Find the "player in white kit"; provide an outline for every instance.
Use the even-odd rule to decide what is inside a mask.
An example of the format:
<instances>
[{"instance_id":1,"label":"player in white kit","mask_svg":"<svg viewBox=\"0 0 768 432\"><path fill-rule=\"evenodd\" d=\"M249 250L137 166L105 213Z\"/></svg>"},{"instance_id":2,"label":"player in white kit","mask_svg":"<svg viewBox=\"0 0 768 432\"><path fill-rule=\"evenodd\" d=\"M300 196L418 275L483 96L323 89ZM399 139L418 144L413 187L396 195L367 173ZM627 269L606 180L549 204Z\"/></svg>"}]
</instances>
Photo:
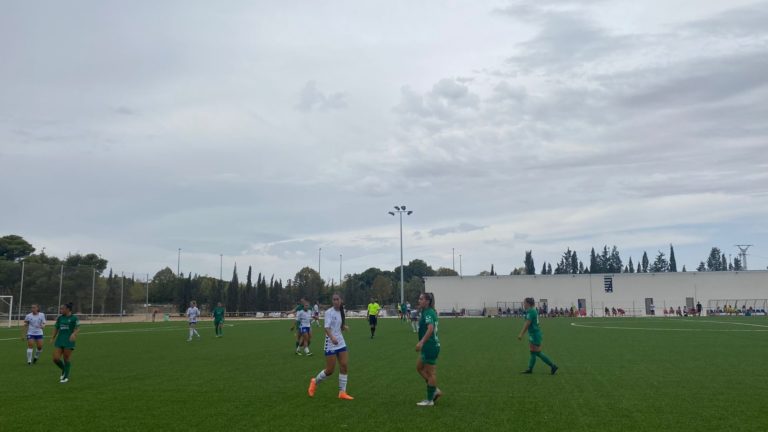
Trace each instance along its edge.
<instances>
[{"instance_id":1,"label":"player in white kit","mask_svg":"<svg viewBox=\"0 0 768 432\"><path fill-rule=\"evenodd\" d=\"M312 317L313 323L315 323L319 328L321 325L319 319L320 311L319 306L316 302L313 307L313 312Z\"/></svg>"},{"instance_id":2,"label":"player in white kit","mask_svg":"<svg viewBox=\"0 0 768 432\"><path fill-rule=\"evenodd\" d=\"M324 326L326 335L325 340L325 347L326 365L325 369L321 370L316 377L311 379L308 391L310 397L314 396L317 385L329 376L333 374L338 358L339 366L339 388L338 399L349 400L355 399L347 394L346 390L348 378L348 356L347 347L342 332L348 329L345 322L345 316L344 309L340 294L334 293L332 298L333 306L326 311L324 317Z\"/></svg>"},{"instance_id":3,"label":"player in white kit","mask_svg":"<svg viewBox=\"0 0 768 432\"><path fill-rule=\"evenodd\" d=\"M303 304L303 309L299 310L296 315L296 319L298 322L300 338L300 343L296 350L296 355L302 355L302 347L305 355L312 355L308 347L311 334L311 315L309 308L308 302L304 301Z\"/></svg>"},{"instance_id":4,"label":"player in white kit","mask_svg":"<svg viewBox=\"0 0 768 432\"><path fill-rule=\"evenodd\" d=\"M188 318L189 328L189 336L187 340L188 342L192 340L193 335L195 335L199 338L201 338L200 334L197 331L196 326L199 315L200 317L200 312L196 305L196 301L191 301L190 306L187 310L186 314Z\"/></svg>"},{"instance_id":5,"label":"player in white kit","mask_svg":"<svg viewBox=\"0 0 768 432\"><path fill-rule=\"evenodd\" d=\"M24 320L25 333L22 337L23 341L25 338L27 342L26 356L28 365L31 365L37 362L43 349L43 330L46 323L44 313L40 312L38 304L33 304L31 307L31 313L27 314ZM35 345L37 349L34 352Z\"/></svg>"}]
</instances>

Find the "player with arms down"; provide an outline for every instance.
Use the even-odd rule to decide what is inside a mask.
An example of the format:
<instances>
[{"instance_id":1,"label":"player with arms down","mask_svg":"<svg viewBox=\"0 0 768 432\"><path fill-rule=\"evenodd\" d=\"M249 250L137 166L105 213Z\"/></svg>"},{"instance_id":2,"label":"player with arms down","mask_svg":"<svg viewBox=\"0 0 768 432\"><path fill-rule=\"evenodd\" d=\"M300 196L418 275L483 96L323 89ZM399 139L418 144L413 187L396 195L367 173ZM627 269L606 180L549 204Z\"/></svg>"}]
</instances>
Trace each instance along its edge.
<instances>
[{"instance_id":1,"label":"player with arms down","mask_svg":"<svg viewBox=\"0 0 768 432\"><path fill-rule=\"evenodd\" d=\"M75 343L79 330L79 318L72 313L73 303L68 303L60 307L60 314L56 321L55 328L52 339L55 349L53 355L53 362L61 369L62 373L60 379L60 383L67 383L69 379L71 367L71 357L72 353L75 348Z\"/></svg>"},{"instance_id":2,"label":"player with arms down","mask_svg":"<svg viewBox=\"0 0 768 432\"><path fill-rule=\"evenodd\" d=\"M38 304L33 304L31 307L31 312L25 316L24 323L25 335L22 336L22 340L27 340L27 349L26 353L28 366L37 362L43 350L43 332L46 322L44 313L40 312ZM33 356L33 349L36 345L36 349Z\"/></svg>"},{"instance_id":3,"label":"player with arms down","mask_svg":"<svg viewBox=\"0 0 768 432\"><path fill-rule=\"evenodd\" d=\"M538 313L535 307L535 302L533 298L527 297L524 301L526 308L526 322L518 336L518 340L521 340L525 332L528 332L530 355L528 368L521 373L526 374L532 374L537 357L542 359L545 364L549 365L551 374L554 375L559 368L548 357L541 352L541 348L543 337L539 325Z\"/></svg>"},{"instance_id":4,"label":"player with arms down","mask_svg":"<svg viewBox=\"0 0 768 432\"><path fill-rule=\"evenodd\" d=\"M417 406L433 406L436 401L442 396L442 392L437 387L436 365L440 350L440 343L438 335L438 315L435 309L435 304L434 293L425 293L420 294L419 301L419 307L421 310L421 318L419 322L418 333L419 341L416 346L416 351L420 353L417 363L417 372L423 377L427 384L427 398L417 403Z\"/></svg>"}]
</instances>

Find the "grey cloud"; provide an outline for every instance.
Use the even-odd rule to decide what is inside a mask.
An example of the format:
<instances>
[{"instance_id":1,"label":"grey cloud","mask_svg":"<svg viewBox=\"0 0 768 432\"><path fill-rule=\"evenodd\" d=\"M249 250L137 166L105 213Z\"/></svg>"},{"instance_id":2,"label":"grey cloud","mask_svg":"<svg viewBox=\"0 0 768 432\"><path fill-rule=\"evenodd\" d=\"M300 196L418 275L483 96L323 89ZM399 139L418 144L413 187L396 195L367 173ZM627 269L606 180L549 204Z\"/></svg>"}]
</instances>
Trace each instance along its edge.
<instances>
[{"instance_id":1,"label":"grey cloud","mask_svg":"<svg viewBox=\"0 0 768 432\"><path fill-rule=\"evenodd\" d=\"M459 224L455 226L446 227L433 229L429 231L429 236L441 236L449 234L470 232L480 230L481 230L487 227L483 226L478 226L468 223L464 222Z\"/></svg>"},{"instance_id":2,"label":"grey cloud","mask_svg":"<svg viewBox=\"0 0 768 432\"><path fill-rule=\"evenodd\" d=\"M768 35L768 2L760 2L749 6L731 9L711 17L682 25L682 29L689 30L704 34L715 35L722 37L734 36L739 37L754 37L757 35Z\"/></svg>"},{"instance_id":3,"label":"grey cloud","mask_svg":"<svg viewBox=\"0 0 768 432\"><path fill-rule=\"evenodd\" d=\"M319 90L315 81L308 81L303 88L300 94L300 99L296 107L300 111L305 112L318 111L335 110L347 108L346 98L345 94L340 92L326 94Z\"/></svg>"}]
</instances>

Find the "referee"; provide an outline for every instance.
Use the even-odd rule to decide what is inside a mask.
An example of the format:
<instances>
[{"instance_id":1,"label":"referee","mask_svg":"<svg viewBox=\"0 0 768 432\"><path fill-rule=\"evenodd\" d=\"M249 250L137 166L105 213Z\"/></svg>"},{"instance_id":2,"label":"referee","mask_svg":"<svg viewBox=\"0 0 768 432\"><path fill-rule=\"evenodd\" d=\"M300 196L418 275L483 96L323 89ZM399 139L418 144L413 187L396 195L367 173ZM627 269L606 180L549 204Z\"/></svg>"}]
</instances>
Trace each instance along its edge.
<instances>
[{"instance_id":1,"label":"referee","mask_svg":"<svg viewBox=\"0 0 768 432\"><path fill-rule=\"evenodd\" d=\"M370 326L371 335L371 339L373 339L376 330L377 320L378 315L381 307L376 301L373 297L368 305L368 319Z\"/></svg>"}]
</instances>

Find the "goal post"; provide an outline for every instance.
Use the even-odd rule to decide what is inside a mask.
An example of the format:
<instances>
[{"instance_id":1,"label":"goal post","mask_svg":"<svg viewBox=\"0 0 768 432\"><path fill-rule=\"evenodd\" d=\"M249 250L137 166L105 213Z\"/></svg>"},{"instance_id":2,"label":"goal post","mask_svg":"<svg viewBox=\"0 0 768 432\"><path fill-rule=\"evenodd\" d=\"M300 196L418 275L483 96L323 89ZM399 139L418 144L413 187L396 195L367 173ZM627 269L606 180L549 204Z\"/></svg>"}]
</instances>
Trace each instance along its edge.
<instances>
[{"instance_id":1,"label":"goal post","mask_svg":"<svg viewBox=\"0 0 768 432\"><path fill-rule=\"evenodd\" d=\"M0 326L6 326L10 328L12 324L13 296L5 295L0 295Z\"/></svg>"}]
</instances>

